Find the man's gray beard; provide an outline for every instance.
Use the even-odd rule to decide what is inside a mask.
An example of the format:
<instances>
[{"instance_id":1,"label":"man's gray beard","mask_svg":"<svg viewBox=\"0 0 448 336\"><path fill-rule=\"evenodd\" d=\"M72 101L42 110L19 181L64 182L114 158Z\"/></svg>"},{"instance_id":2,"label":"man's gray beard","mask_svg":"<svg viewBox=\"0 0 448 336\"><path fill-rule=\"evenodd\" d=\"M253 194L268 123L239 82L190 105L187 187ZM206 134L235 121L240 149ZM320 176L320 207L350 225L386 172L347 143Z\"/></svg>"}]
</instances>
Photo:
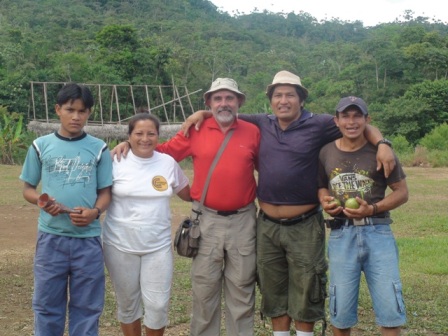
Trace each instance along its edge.
<instances>
[{"instance_id":1,"label":"man's gray beard","mask_svg":"<svg viewBox=\"0 0 448 336\"><path fill-rule=\"evenodd\" d=\"M216 115L216 117L217 121L224 124L228 124L233 122L236 116L230 111L228 110L223 110L231 113L229 114L222 114L218 112Z\"/></svg>"}]
</instances>

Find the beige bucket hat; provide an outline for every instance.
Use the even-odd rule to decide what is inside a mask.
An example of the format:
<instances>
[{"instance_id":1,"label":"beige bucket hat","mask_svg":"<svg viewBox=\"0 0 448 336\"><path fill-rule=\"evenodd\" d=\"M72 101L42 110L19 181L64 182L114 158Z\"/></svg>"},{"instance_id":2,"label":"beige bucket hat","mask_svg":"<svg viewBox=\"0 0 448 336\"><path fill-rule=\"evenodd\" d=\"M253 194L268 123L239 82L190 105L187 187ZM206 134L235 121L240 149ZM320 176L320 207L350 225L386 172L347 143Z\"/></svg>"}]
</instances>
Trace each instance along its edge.
<instances>
[{"instance_id":1,"label":"beige bucket hat","mask_svg":"<svg viewBox=\"0 0 448 336\"><path fill-rule=\"evenodd\" d=\"M268 85L266 90L266 94L267 94L277 85L290 85L297 86L303 91L305 100L308 96L308 90L302 85L300 77L288 71L283 70L283 71L278 72L274 77L272 84Z\"/></svg>"},{"instance_id":2,"label":"beige bucket hat","mask_svg":"<svg viewBox=\"0 0 448 336\"><path fill-rule=\"evenodd\" d=\"M217 78L211 85L210 89L206 92L205 92L203 96L205 101L207 101L211 93L221 90L228 90L233 92L240 96L242 100L240 106L244 104L245 100L245 94L240 91L239 91L237 82L234 80L230 78Z\"/></svg>"}]
</instances>

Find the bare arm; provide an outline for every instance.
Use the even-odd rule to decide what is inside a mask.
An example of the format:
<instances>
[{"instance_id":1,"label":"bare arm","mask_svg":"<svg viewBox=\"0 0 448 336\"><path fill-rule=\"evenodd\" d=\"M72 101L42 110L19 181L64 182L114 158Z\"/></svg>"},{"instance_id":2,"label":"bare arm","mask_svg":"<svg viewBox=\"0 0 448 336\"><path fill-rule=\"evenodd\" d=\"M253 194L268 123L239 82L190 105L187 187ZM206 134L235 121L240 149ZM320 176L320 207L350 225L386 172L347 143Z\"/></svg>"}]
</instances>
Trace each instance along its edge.
<instances>
[{"instance_id":1,"label":"bare arm","mask_svg":"<svg viewBox=\"0 0 448 336\"><path fill-rule=\"evenodd\" d=\"M392 210L407 202L409 197L408 191L407 184L405 179L401 180L401 181L394 183L388 186L392 189L392 192L389 194L382 200L376 203L377 207L377 212L382 212Z\"/></svg>"},{"instance_id":2,"label":"bare arm","mask_svg":"<svg viewBox=\"0 0 448 336\"><path fill-rule=\"evenodd\" d=\"M377 156L377 170L380 170L383 166L385 175L387 178L393 170L396 164L392 149L387 145L381 143L378 147ZM381 132L375 127L371 125L367 125L364 134L366 138L371 144L376 145L379 141L383 139Z\"/></svg>"},{"instance_id":3,"label":"bare arm","mask_svg":"<svg viewBox=\"0 0 448 336\"><path fill-rule=\"evenodd\" d=\"M37 205L37 201L39 197L39 194L36 189L36 186L34 186L26 182L24 182L23 192L23 196L25 200L32 204L33 204Z\"/></svg>"},{"instance_id":4,"label":"bare arm","mask_svg":"<svg viewBox=\"0 0 448 336\"><path fill-rule=\"evenodd\" d=\"M36 186L34 186L24 181L23 194L24 197L29 203L37 205L40 194L37 191ZM59 215L61 209L60 208L59 204L55 202L50 202L50 204L42 208L43 210L53 216L55 216ZM55 199L50 197L50 200L55 201Z\"/></svg>"},{"instance_id":5,"label":"bare arm","mask_svg":"<svg viewBox=\"0 0 448 336\"><path fill-rule=\"evenodd\" d=\"M122 160L121 159L121 157L126 157L130 149L130 143L127 141L125 141L118 144L110 151L111 157L113 160L116 155L118 161Z\"/></svg>"},{"instance_id":6,"label":"bare arm","mask_svg":"<svg viewBox=\"0 0 448 336\"><path fill-rule=\"evenodd\" d=\"M204 110L200 110L190 115L182 125L181 129L184 135L184 136L188 137L189 135L189 131L191 126L195 125L195 129L198 131L204 119L206 119L212 117L213 115L211 111Z\"/></svg>"},{"instance_id":7,"label":"bare arm","mask_svg":"<svg viewBox=\"0 0 448 336\"><path fill-rule=\"evenodd\" d=\"M93 208L75 207L74 210L81 210L81 213L77 214L78 213L71 213L70 216L72 223L77 226L86 226L93 222L97 217L99 215L107 209L110 203L111 199L111 187L106 187L108 188L99 189L97 199Z\"/></svg>"},{"instance_id":8,"label":"bare arm","mask_svg":"<svg viewBox=\"0 0 448 336\"><path fill-rule=\"evenodd\" d=\"M192 201L190 194L190 186L188 185L185 187L177 193L177 196L183 200L183 201L190 202Z\"/></svg>"}]
</instances>

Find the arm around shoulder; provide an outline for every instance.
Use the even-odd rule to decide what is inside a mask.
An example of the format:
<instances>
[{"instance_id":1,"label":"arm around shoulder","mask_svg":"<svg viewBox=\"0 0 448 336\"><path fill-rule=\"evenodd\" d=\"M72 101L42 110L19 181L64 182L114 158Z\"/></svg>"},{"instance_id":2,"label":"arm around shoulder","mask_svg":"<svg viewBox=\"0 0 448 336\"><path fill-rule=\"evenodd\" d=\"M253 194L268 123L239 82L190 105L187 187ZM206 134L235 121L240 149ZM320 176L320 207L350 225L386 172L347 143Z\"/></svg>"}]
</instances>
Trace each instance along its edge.
<instances>
[{"instance_id":1,"label":"arm around shoulder","mask_svg":"<svg viewBox=\"0 0 448 336\"><path fill-rule=\"evenodd\" d=\"M126 157L131 147L129 141L123 141L115 146L110 152L110 155L113 160L115 156L117 157L117 161L121 161L121 157Z\"/></svg>"},{"instance_id":2,"label":"arm around shoulder","mask_svg":"<svg viewBox=\"0 0 448 336\"><path fill-rule=\"evenodd\" d=\"M365 136L368 141L373 145L378 147L377 156L377 170L380 170L383 166L385 175L387 178L393 170L396 164L395 157L392 149L389 145L385 143L379 144L382 139L384 139L380 131L375 127L371 125L367 125L365 132Z\"/></svg>"},{"instance_id":3,"label":"arm around shoulder","mask_svg":"<svg viewBox=\"0 0 448 336\"><path fill-rule=\"evenodd\" d=\"M204 120L213 116L212 112L207 110L199 110L194 113L188 117L181 127L181 132L187 137L189 136L190 128L194 125L196 130L198 131L200 127Z\"/></svg>"}]
</instances>

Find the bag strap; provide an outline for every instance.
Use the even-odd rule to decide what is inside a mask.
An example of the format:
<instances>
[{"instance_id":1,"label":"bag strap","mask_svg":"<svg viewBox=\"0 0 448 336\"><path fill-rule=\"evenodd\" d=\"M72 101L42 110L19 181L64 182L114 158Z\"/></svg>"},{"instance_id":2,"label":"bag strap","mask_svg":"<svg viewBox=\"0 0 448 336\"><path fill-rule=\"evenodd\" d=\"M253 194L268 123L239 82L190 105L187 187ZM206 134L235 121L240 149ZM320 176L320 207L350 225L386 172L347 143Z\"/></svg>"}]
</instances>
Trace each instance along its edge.
<instances>
[{"instance_id":1,"label":"bag strap","mask_svg":"<svg viewBox=\"0 0 448 336\"><path fill-rule=\"evenodd\" d=\"M200 205L202 208L205 198L209 185L212 173L216 166L223 152L233 133L234 129L230 129L227 133L225 138L222 143L216 155L215 154L214 160L211 165L204 186L200 202Z\"/></svg>"}]
</instances>

